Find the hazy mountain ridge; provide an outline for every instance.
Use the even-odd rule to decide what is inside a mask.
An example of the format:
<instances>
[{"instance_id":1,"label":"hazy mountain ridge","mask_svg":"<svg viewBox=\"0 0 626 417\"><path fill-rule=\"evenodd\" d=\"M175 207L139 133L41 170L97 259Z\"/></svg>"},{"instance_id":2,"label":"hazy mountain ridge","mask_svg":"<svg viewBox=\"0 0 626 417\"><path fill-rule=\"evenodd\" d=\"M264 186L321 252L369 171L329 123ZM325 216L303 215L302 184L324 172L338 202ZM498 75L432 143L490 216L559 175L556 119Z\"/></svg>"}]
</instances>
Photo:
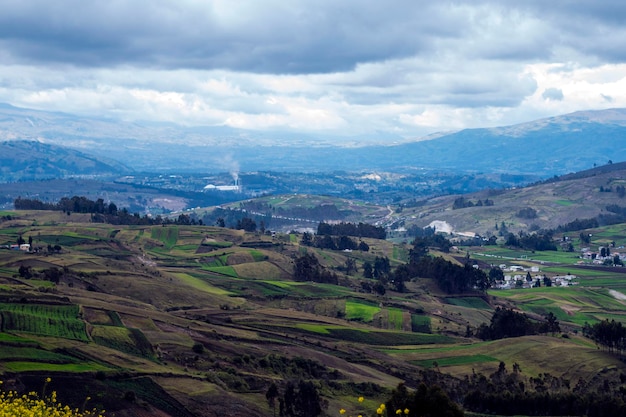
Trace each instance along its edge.
<instances>
[{"instance_id":1,"label":"hazy mountain ridge","mask_svg":"<svg viewBox=\"0 0 626 417\"><path fill-rule=\"evenodd\" d=\"M367 139L351 137L314 136L285 132L256 132L222 126L208 127L187 127L166 123L132 123L23 109L3 104L0 108L0 140L28 139L75 148L99 157L116 160L139 171L158 172L201 172L269 170L306 172L336 170L353 171L369 170L408 171L420 168L451 170L459 172L499 172L532 174L545 177L583 170L606 162L626 160L626 147L619 146L626 137L626 108L578 112L506 127L471 129L431 135L421 140L407 142L387 133L372 133ZM388 144L370 145L373 136Z\"/></svg>"},{"instance_id":2,"label":"hazy mountain ridge","mask_svg":"<svg viewBox=\"0 0 626 417\"><path fill-rule=\"evenodd\" d=\"M6 141L0 143L0 178L5 181L51 179L49 178L62 178L70 176L92 176L115 175L131 171L129 168L118 162L92 156L74 149L42 143L35 141Z\"/></svg>"}]
</instances>

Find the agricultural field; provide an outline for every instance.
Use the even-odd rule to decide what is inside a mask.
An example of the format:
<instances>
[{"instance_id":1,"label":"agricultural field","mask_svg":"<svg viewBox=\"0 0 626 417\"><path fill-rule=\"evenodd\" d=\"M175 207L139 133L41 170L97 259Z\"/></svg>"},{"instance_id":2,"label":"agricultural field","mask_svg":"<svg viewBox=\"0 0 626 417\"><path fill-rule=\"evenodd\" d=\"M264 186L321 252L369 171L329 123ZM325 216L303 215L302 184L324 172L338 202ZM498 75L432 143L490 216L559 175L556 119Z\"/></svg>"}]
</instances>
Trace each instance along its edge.
<instances>
[{"instance_id":1,"label":"agricultural field","mask_svg":"<svg viewBox=\"0 0 626 417\"><path fill-rule=\"evenodd\" d=\"M570 252L530 253L497 247L467 248L477 263L538 266L541 273L556 275L570 273L576 276L576 286L509 290L489 290L487 294L443 294L431 279L417 278L407 283L407 293L395 292L390 284L383 295L367 289L375 282L363 276L363 264L385 255L393 268L407 261L410 245L367 239L370 252L350 253L300 247L301 235L294 233L274 236L206 226L115 226L90 223L88 218L21 212L0 225L0 243L32 238L35 246L59 245L61 250L34 252L0 250L0 371L29 378L50 376L91 382L84 385L123 393L132 390L138 401L123 402L119 407L137 411L148 402L165 417L201 415L199 404L227 397L254 415L272 415L264 394L269 383L304 375L319 382L330 404L362 395L364 386L380 387L369 391L373 403L384 399L392 384L430 372L433 378L462 378L475 372L493 373L502 361L510 368L516 362L529 378L547 372L574 380L599 378L604 373L626 372L623 363L580 335L583 324L608 320L626 321L626 275L603 269L580 268ZM545 335L486 342L474 338L469 331L490 320L495 307L513 307L537 321L550 312L559 320L563 335ZM322 267L336 275L337 284L293 280L295 260L305 252L314 254ZM616 226L596 232L596 245L611 239L621 243L622 227ZM348 276L343 269L349 256L358 268ZM296 199L276 200L271 204L305 204ZM571 361L554 361L555 357L566 354Z\"/></svg>"}]
</instances>

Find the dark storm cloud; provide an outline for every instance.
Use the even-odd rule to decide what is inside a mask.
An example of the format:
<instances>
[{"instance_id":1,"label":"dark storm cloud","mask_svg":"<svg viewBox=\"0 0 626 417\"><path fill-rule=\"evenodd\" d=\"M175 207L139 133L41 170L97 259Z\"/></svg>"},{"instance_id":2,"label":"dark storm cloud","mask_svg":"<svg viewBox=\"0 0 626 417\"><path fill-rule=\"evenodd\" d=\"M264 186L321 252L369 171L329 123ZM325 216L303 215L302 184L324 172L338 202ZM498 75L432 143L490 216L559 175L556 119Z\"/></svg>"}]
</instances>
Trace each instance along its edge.
<instances>
[{"instance_id":1,"label":"dark storm cloud","mask_svg":"<svg viewBox=\"0 0 626 417\"><path fill-rule=\"evenodd\" d=\"M414 6L411 2L374 2L368 5L358 1L305 3L293 2L231 2L220 6L220 2L113 1L99 2L71 1L4 1L0 18L1 47L17 61L28 63L40 62L69 63L81 66L99 66L125 64L163 68L180 68L225 69L272 73L333 72L353 68L356 63L382 60L412 55L428 48L431 37L454 35L454 26L434 24L447 17L440 10ZM230 6L235 16L224 15L221 11Z\"/></svg>"},{"instance_id":2,"label":"dark storm cloud","mask_svg":"<svg viewBox=\"0 0 626 417\"><path fill-rule=\"evenodd\" d=\"M616 107L626 102L626 2L611 0L524 0L467 0L437 1L415 0L235 0L0 0L0 101L20 106L138 119L167 120L192 124L219 124L249 128L334 129L344 131L387 130L411 135L462 127L528 120L532 117L606 105L608 96Z\"/></svg>"}]
</instances>

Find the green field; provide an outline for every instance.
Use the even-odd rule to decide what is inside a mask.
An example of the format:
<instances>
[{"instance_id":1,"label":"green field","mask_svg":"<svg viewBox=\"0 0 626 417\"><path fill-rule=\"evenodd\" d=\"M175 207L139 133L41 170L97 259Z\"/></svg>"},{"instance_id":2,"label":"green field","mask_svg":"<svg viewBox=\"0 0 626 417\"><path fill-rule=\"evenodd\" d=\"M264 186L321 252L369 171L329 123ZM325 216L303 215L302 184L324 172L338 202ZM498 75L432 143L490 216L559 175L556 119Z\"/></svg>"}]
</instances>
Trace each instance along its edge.
<instances>
[{"instance_id":1,"label":"green field","mask_svg":"<svg viewBox=\"0 0 626 417\"><path fill-rule=\"evenodd\" d=\"M79 306L71 305L16 304L1 303L0 306L0 316L2 319L2 332L8 332L29 333L85 341L89 341L85 328L85 324L79 317Z\"/></svg>"},{"instance_id":2,"label":"green field","mask_svg":"<svg viewBox=\"0 0 626 417\"><path fill-rule=\"evenodd\" d=\"M376 304L372 303L368 303L363 301L346 300L346 319L351 320L356 320L368 323L372 322L374 318L374 315L380 312L380 308Z\"/></svg>"},{"instance_id":3,"label":"green field","mask_svg":"<svg viewBox=\"0 0 626 417\"><path fill-rule=\"evenodd\" d=\"M451 366L478 364L488 362L499 362L499 360L490 356L481 354L477 355L460 356L448 357L437 357L430 359L415 360L410 362L416 365L426 368L431 368Z\"/></svg>"}]
</instances>

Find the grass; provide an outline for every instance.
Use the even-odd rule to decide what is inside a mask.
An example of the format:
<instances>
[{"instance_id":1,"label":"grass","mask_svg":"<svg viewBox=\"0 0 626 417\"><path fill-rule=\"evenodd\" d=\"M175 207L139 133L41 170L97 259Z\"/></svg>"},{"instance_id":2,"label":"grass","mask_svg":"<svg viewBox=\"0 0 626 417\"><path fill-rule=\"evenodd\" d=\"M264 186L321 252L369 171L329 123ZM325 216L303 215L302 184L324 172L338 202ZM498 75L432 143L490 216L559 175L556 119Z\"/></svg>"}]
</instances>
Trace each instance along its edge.
<instances>
[{"instance_id":1,"label":"grass","mask_svg":"<svg viewBox=\"0 0 626 417\"><path fill-rule=\"evenodd\" d=\"M208 271L214 272L219 274L228 276L236 278L239 276L236 271L232 266L216 266L214 267L205 267L204 269Z\"/></svg>"},{"instance_id":2,"label":"grass","mask_svg":"<svg viewBox=\"0 0 626 417\"><path fill-rule=\"evenodd\" d=\"M65 372L76 373L80 373L111 370L110 368L100 364L89 362L75 363L61 364L37 362L19 361L11 362L4 363L0 366L10 372L29 372L33 371L49 373Z\"/></svg>"},{"instance_id":3,"label":"grass","mask_svg":"<svg viewBox=\"0 0 626 417\"><path fill-rule=\"evenodd\" d=\"M4 362L15 361L45 362L58 364L67 363L74 363L78 362L78 359L65 355L37 348L26 347L3 346L0 350L0 361Z\"/></svg>"},{"instance_id":4,"label":"grass","mask_svg":"<svg viewBox=\"0 0 626 417\"><path fill-rule=\"evenodd\" d=\"M423 315L411 314L411 328L413 332L427 333L431 333L431 321L429 317Z\"/></svg>"},{"instance_id":5,"label":"grass","mask_svg":"<svg viewBox=\"0 0 626 417\"><path fill-rule=\"evenodd\" d=\"M164 243L167 248L170 249L175 246L178 240L179 230L178 226L168 226L166 227L155 227L151 228L151 235L152 239L158 240Z\"/></svg>"},{"instance_id":6,"label":"grass","mask_svg":"<svg viewBox=\"0 0 626 417\"><path fill-rule=\"evenodd\" d=\"M453 305L475 309L491 310L493 308L489 304L479 297L450 297L445 299L446 302Z\"/></svg>"},{"instance_id":7,"label":"grass","mask_svg":"<svg viewBox=\"0 0 626 417\"><path fill-rule=\"evenodd\" d=\"M176 273L175 276L187 285L197 290L205 292L210 294L217 295L222 295L227 296L233 294L230 292L212 285L200 277L195 276L191 274L181 273Z\"/></svg>"},{"instance_id":8,"label":"grass","mask_svg":"<svg viewBox=\"0 0 626 417\"><path fill-rule=\"evenodd\" d=\"M449 357L439 357L428 359L409 361L411 363L426 368L431 368L453 366L474 364L478 364L488 362L499 362L499 360L487 355L480 354L476 355L459 356Z\"/></svg>"},{"instance_id":9,"label":"grass","mask_svg":"<svg viewBox=\"0 0 626 417\"><path fill-rule=\"evenodd\" d=\"M2 303L0 306L0 316L2 319L2 331L12 331L59 337L84 341L88 341L84 322L79 319L79 308L75 305L54 305L32 304L12 304Z\"/></svg>"},{"instance_id":10,"label":"grass","mask_svg":"<svg viewBox=\"0 0 626 417\"><path fill-rule=\"evenodd\" d=\"M122 327L94 325L91 331L91 335L94 341L99 344L126 353L151 359L155 359L152 347L145 337L142 332L137 329L130 329Z\"/></svg>"},{"instance_id":11,"label":"grass","mask_svg":"<svg viewBox=\"0 0 626 417\"><path fill-rule=\"evenodd\" d=\"M404 319L403 315L404 311L400 309L396 308L388 308L388 326L390 329L401 330L403 329Z\"/></svg>"},{"instance_id":12,"label":"grass","mask_svg":"<svg viewBox=\"0 0 626 417\"><path fill-rule=\"evenodd\" d=\"M368 303L363 301L356 301L346 300L346 306L345 317L349 320L356 320L368 323L373 321L374 315L380 312L380 308L376 304L372 303Z\"/></svg>"}]
</instances>

